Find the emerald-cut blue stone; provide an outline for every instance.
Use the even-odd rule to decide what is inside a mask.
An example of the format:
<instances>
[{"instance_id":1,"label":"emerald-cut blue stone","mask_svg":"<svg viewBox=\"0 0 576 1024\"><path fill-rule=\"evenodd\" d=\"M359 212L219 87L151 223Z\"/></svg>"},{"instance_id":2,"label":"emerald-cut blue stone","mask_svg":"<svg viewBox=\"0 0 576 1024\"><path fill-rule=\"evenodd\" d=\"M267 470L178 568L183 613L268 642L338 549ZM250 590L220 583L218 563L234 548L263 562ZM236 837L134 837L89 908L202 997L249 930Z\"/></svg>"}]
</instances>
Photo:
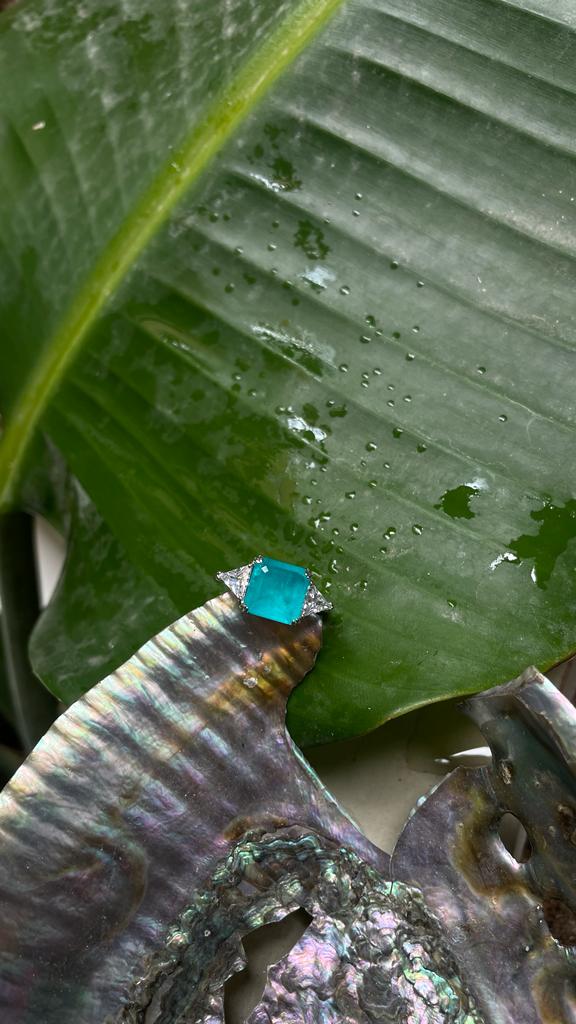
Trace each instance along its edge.
<instances>
[{"instance_id":1,"label":"emerald-cut blue stone","mask_svg":"<svg viewBox=\"0 0 576 1024\"><path fill-rule=\"evenodd\" d=\"M270 558L264 557L254 564L246 591L243 598L246 609L252 614L276 621L288 624L292 623L300 617L309 585L309 580L305 568Z\"/></svg>"}]
</instances>

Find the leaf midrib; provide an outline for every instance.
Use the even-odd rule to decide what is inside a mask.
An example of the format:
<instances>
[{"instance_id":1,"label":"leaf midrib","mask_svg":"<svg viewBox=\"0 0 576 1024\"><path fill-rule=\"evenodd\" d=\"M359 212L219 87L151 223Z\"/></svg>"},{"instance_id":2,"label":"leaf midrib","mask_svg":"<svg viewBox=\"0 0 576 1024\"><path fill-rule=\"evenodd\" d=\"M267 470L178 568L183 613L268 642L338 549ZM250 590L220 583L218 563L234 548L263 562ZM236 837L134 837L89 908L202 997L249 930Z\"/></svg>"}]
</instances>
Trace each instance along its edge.
<instances>
[{"instance_id":1,"label":"leaf midrib","mask_svg":"<svg viewBox=\"0 0 576 1024\"><path fill-rule=\"evenodd\" d=\"M148 186L123 224L105 247L41 356L15 407L0 448L0 510L6 509L14 500L25 457L35 431L51 398L82 346L98 317L118 290L150 240L166 221L184 194L195 184L235 131L264 97L277 79L293 62L317 33L336 12L345 0L301 0L297 7L273 30L267 40L249 56L197 126L193 129Z\"/></svg>"}]
</instances>

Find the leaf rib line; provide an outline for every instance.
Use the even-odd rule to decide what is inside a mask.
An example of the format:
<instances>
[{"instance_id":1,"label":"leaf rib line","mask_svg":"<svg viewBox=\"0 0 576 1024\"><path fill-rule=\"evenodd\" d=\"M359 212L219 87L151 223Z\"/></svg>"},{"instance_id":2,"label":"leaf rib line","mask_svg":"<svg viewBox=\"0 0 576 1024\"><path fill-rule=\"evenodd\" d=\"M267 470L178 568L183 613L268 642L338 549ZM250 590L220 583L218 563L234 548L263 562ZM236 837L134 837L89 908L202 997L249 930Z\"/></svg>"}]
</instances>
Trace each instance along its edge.
<instances>
[{"instance_id":1,"label":"leaf rib line","mask_svg":"<svg viewBox=\"0 0 576 1024\"><path fill-rule=\"evenodd\" d=\"M297 10L282 20L263 45L250 56L199 124L172 154L170 163L163 167L144 193L126 222L108 243L45 351L21 397L6 431L0 452L0 509L7 507L14 500L22 466L33 435L52 395L57 389L65 372L73 361L99 315L108 305L151 238L165 222L186 191L193 185L247 116L317 33L339 9L344 0L302 0Z\"/></svg>"},{"instance_id":2,"label":"leaf rib line","mask_svg":"<svg viewBox=\"0 0 576 1024\"><path fill-rule=\"evenodd\" d=\"M546 239L481 205L474 196L467 197L461 192L444 187L434 181L434 173L425 176L414 169L413 163L393 158L390 151L380 152L365 145L359 140L352 137L345 122L341 121L338 125L310 116L309 111L304 111L295 105L291 107L286 106L292 115L300 120L304 118L319 131L352 147L360 153L392 168L397 172L425 187L437 195L441 196L465 210L493 225L499 230L506 231L573 264L576 260L576 251L560 244ZM453 100L467 110L471 108L457 100ZM435 91L426 86L421 86L429 91ZM412 80L401 74L400 77Z\"/></svg>"},{"instance_id":3,"label":"leaf rib line","mask_svg":"<svg viewBox=\"0 0 576 1024\"><path fill-rule=\"evenodd\" d=\"M574 430L574 422L569 418L564 419L551 413L546 413L499 388L493 386L486 381L478 382L473 376L452 367L441 360L431 358L426 352L413 346L420 361L445 375L462 381L473 392L491 396L538 419L569 432L572 437ZM198 299L181 286L176 285L160 273L150 273L151 279L173 291L189 303L208 312L245 336L251 338L269 351L274 353L315 380L315 375L289 356L266 344L262 338L252 333L230 317L226 317L223 310ZM198 233L227 254L232 250L232 246L224 246L221 240L207 230L198 228ZM265 267L256 261L245 256L241 263L274 280ZM333 310L333 306L321 296L305 294L309 301L323 309ZM387 334L382 339L388 346L404 353L407 345ZM357 329L358 325L356 319L343 311L339 311L338 316ZM341 229L334 221L332 226L345 237L356 241L360 247L365 243ZM324 367L333 372L337 367L317 354L318 359ZM445 293L457 295L444 288L438 288ZM310 212L304 207L296 206L303 212ZM153 331L147 331L150 336L157 338ZM354 403L360 408L365 408L358 403ZM302 293L301 289L296 287L296 291ZM397 422L392 417L390 422Z\"/></svg>"},{"instance_id":4,"label":"leaf rib line","mask_svg":"<svg viewBox=\"0 0 576 1024\"><path fill-rule=\"evenodd\" d=\"M94 456L106 470L113 471L114 462L110 458L108 450L100 444L100 440L94 431L88 432L76 413L66 409L53 414L56 420L82 431L82 441L85 447L93 452ZM163 518L155 517L154 522L156 534L160 540L166 537L165 545L168 550L174 538L173 517L173 500L171 504L165 503L167 515ZM88 397L97 409L104 409L114 422L117 427L127 438L129 443L133 446L134 440L117 416L112 416L108 409L86 389L75 384L73 389L81 393L84 403ZM125 476L122 481L122 488L135 504L138 504L138 495L129 479ZM140 447L149 460L157 474L161 468L166 476L166 469L154 458L140 441ZM183 506L180 494L176 500L183 510L190 516L192 509L201 506L190 505L191 495L186 493L187 504ZM155 583L169 594L164 576L160 584L156 578ZM115 537L126 550L125 542L112 530ZM232 557L226 547L225 557ZM221 560L225 556L219 555Z\"/></svg>"},{"instance_id":5,"label":"leaf rib line","mask_svg":"<svg viewBox=\"0 0 576 1024\"><path fill-rule=\"evenodd\" d=\"M117 428L128 440L131 445L139 448L159 475L178 483L184 499L181 503L183 511L190 510L190 501L199 511L199 520L203 519L202 507L198 499L199 495L190 486L185 476L180 475L162 460L152 448L143 441L141 434L135 431L130 421L108 396L103 396L101 392L84 381L75 380L73 388L91 401L97 409L104 411L111 419ZM226 509L226 521L230 534L234 540L219 556L221 564L233 556L233 552L238 550L238 545L241 540L242 532L233 509ZM115 377L131 392L144 402L148 402L145 395L123 376L114 373ZM284 511L278 502L274 501L264 489L256 488L260 498L277 513ZM193 450L213 459L213 453L205 442L193 437ZM103 446L101 446L100 458L105 465L110 464L105 456ZM60 412L61 418L75 422L76 418L70 418L66 412ZM83 431L84 443L89 443L87 431ZM225 391L218 382L214 382L220 389ZM232 470L230 475L240 479ZM243 404L248 404L245 399Z\"/></svg>"},{"instance_id":6,"label":"leaf rib line","mask_svg":"<svg viewBox=\"0 0 576 1024\"><path fill-rule=\"evenodd\" d=\"M411 437L413 441L425 441L429 447L438 451L457 462L461 462L477 472L479 465L478 459L461 449L449 446L411 427L402 425L403 434ZM285 359L292 364L297 371L314 379L314 375L299 364L285 357L274 348L266 344L265 340L254 335L245 328L224 317L221 310L216 314L214 309L206 304L194 303L200 308L214 316L218 315L221 322L233 328L240 334L279 359ZM372 406L361 404L355 397L348 397L347 402L355 408L360 414L375 418L379 422L385 421L389 426L399 425L397 419L381 413L375 413ZM499 476L518 485L519 490L523 490L524 486L523 480L511 474L496 463L483 462L482 465L494 476ZM128 321L163 347L169 348L170 352L178 358L183 358L182 354L178 353L146 325L133 319ZM199 374L203 375L222 391L226 390L218 378L189 355L187 358ZM301 444L319 456L326 456L327 452L316 443L301 436ZM116 377L132 390L136 390L126 377L116 371L112 371ZM481 535L476 531L471 531L475 537L483 536L487 543L498 543L487 535ZM173 288L176 294L190 302L192 301L186 293ZM403 494L388 487L389 491L402 499ZM346 460L339 460L331 455L329 460L346 464ZM249 404L241 395L237 399L244 405ZM157 282L167 284L159 277L154 277ZM359 479L358 474L352 473L354 479ZM329 364L324 364L330 369L335 369Z\"/></svg>"},{"instance_id":7,"label":"leaf rib line","mask_svg":"<svg viewBox=\"0 0 576 1024\"><path fill-rule=\"evenodd\" d=\"M469 99L463 99L455 89L427 79L421 74L422 68L417 66L401 69L393 63L392 59L378 59L366 49L361 50L335 44L331 48L333 53L364 63L367 67L384 71L440 98L450 100L456 105L491 122L496 125L504 127L512 133L555 152L566 158L574 159L576 149L542 134L527 125L521 125L511 117L507 117L498 110L490 108L487 103L483 105L473 96ZM529 80L527 73L511 68L509 69ZM566 98L573 102L574 94L566 92ZM510 67L503 62L498 62L504 66ZM433 38L432 33L425 33ZM464 50L471 53L476 52Z\"/></svg>"},{"instance_id":8,"label":"leaf rib line","mask_svg":"<svg viewBox=\"0 0 576 1024\"><path fill-rule=\"evenodd\" d=\"M530 6L524 2L520 4L515 0L497 0L497 3L501 6L515 11L519 17L526 17L536 19L549 25L564 29L573 29L573 25L568 21L559 17L555 17L550 11L545 12L537 10L534 6Z\"/></svg>"},{"instance_id":9,"label":"leaf rib line","mask_svg":"<svg viewBox=\"0 0 576 1024\"><path fill-rule=\"evenodd\" d=\"M386 495L391 494L399 503L415 509L444 526L459 530L480 543L484 541L491 549L501 547L503 542L490 535L472 528L465 523L453 522L448 524L443 513L435 511L433 507L420 501L397 488L387 485L383 489ZM226 389L217 378L198 363L190 360L199 376L205 377L221 391L226 393ZM113 371L118 380L131 391L137 394L143 401L147 402L147 397L141 389L135 387L133 382L123 375ZM148 328L132 320L133 324L161 345L166 346L165 342ZM324 456L328 453L318 445L303 437L301 442L320 455ZM347 466L347 460L329 454L330 462ZM362 482L360 474L357 470L352 470L351 475L358 485ZM105 407L95 392L89 391L90 397L103 408ZM241 394L236 398L244 407L249 408L249 401ZM106 411L120 424L120 419L107 404ZM194 440L195 448L211 454L206 446L198 443ZM263 499L268 499L268 491L258 488ZM76 382L76 386L84 390L88 390L85 385ZM281 424L286 433L290 434L290 430ZM138 442L138 436L132 433L133 439ZM280 508L276 503L272 503L276 510ZM371 410L361 409L370 415ZM146 449L147 454L151 456L150 450ZM267 419L274 420L270 415ZM127 428L123 422L122 427Z\"/></svg>"},{"instance_id":10,"label":"leaf rib line","mask_svg":"<svg viewBox=\"0 0 576 1024\"><path fill-rule=\"evenodd\" d=\"M524 76L529 81L534 80L562 93L571 99L576 95L576 91L558 83L553 78L544 76L534 71L529 72L518 62L513 62L493 53L487 48L472 45L464 42L454 33L440 31L440 27L444 28L448 27L445 22L442 26L437 24L434 28L424 21L416 21L408 15L402 15L392 10L387 9L377 4L364 4L365 9L403 25L409 28L413 28L431 37L451 44L463 52L482 57L496 65L504 67ZM550 18L551 23L560 25L564 28L574 32L573 28L565 23L559 22L553 22ZM532 13L513 5L506 6L513 6L523 14ZM504 5L506 0L500 0Z\"/></svg>"},{"instance_id":11,"label":"leaf rib line","mask_svg":"<svg viewBox=\"0 0 576 1024\"><path fill-rule=\"evenodd\" d=\"M528 334L536 340L539 345L546 344L550 347L573 355L576 351L576 347L558 335L540 333L528 323L504 313L497 308L475 300L462 288L455 285L448 287L446 282L431 275L429 271L421 273L408 264L405 268L411 270L415 277L425 276L435 288L444 294L455 298L463 305L498 323ZM247 169L235 164L231 171L238 179L267 195L271 191ZM374 242L366 243L363 238L355 234L334 218L331 222L331 227L360 247L374 251ZM303 205L293 195L282 194L282 200L296 210L316 216L315 211ZM424 179L419 179L393 164L389 163L392 168L434 191L434 186ZM389 260L398 254L380 247L377 251L377 255ZM376 160L381 158L347 139L348 144ZM317 130L336 137L334 133L327 130L322 124L309 120L309 124ZM450 192L439 192L439 194L455 202L460 202ZM204 229L196 225L198 232L206 238L211 238ZM481 211L469 208L473 212L482 217L484 216ZM493 222L504 230L509 225ZM559 256L568 259L566 253L560 252ZM307 297L312 301L317 299L307 293ZM539 240L534 240L535 244L540 244Z\"/></svg>"}]
</instances>

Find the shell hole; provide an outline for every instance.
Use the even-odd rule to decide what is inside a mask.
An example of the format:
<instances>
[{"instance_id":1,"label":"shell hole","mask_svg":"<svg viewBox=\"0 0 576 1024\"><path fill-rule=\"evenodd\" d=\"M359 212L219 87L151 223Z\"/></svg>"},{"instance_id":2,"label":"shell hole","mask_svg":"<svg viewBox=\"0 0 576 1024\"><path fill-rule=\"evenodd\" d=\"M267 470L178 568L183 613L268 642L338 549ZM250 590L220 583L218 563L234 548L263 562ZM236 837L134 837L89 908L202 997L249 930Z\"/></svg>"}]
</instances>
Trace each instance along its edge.
<instances>
[{"instance_id":1,"label":"shell hole","mask_svg":"<svg viewBox=\"0 0 576 1024\"><path fill-rule=\"evenodd\" d=\"M268 968L287 955L298 942L312 921L312 917L303 909L299 908L280 921L260 927L243 937L242 943L246 957L246 966L242 971L235 973L224 985L224 1014L225 1024L242 1024L261 1000L266 985Z\"/></svg>"},{"instance_id":2,"label":"shell hole","mask_svg":"<svg viewBox=\"0 0 576 1024\"><path fill-rule=\"evenodd\" d=\"M571 948L576 946L576 913L560 899L549 897L543 901L542 907L545 920L551 934L557 942L563 946Z\"/></svg>"},{"instance_id":3,"label":"shell hole","mask_svg":"<svg viewBox=\"0 0 576 1024\"><path fill-rule=\"evenodd\" d=\"M519 863L526 863L530 858L532 851L529 839L526 831L520 820L510 812L506 812L501 818L499 822L498 832L501 842L510 855Z\"/></svg>"}]
</instances>

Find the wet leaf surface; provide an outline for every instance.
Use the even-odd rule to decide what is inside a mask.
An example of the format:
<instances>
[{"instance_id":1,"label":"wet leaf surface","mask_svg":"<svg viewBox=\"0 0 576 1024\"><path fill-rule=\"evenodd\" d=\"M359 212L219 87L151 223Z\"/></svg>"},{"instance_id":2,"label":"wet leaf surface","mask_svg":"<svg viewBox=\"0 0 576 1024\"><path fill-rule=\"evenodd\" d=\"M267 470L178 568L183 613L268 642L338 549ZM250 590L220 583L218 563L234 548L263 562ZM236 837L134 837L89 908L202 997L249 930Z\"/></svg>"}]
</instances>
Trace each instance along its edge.
<instances>
[{"instance_id":1,"label":"wet leaf surface","mask_svg":"<svg viewBox=\"0 0 576 1024\"><path fill-rule=\"evenodd\" d=\"M30 440L42 428L59 448L76 480L69 509L75 524L65 576L32 644L35 668L52 691L69 701L103 676L166 623L218 591L212 575L263 553L310 567L335 607L318 669L291 701L289 724L300 743L356 734L423 702L478 689L516 675L529 660L545 668L573 651L575 598L573 492L575 334L573 286L576 216L574 181L575 22L571 8L490 0L374 0L293 4L243 0L209 5L29 1L3 14L0 26L0 108L3 185L0 197L2 345L0 353L0 399L9 424L0 467L6 500L17 497L16 482L38 466Z\"/></svg>"}]
</instances>

